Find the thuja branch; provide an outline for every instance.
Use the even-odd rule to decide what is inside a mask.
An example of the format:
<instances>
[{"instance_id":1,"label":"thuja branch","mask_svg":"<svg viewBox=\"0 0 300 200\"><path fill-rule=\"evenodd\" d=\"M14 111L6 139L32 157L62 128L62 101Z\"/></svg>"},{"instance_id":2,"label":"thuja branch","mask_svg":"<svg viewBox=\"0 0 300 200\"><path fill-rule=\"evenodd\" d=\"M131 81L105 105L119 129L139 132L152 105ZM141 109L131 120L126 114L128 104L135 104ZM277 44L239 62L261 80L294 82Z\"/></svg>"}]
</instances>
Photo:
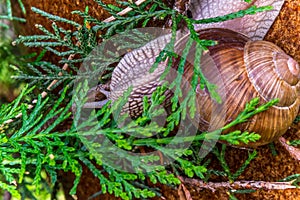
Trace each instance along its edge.
<instances>
[{"instance_id":1,"label":"thuja branch","mask_svg":"<svg viewBox=\"0 0 300 200\"><path fill-rule=\"evenodd\" d=\"M222 16L212 18L208 18L199 20L189 19L192 23L197 24L206 24L218 22L221 22L234 19L236 18L240 18L245 16L246 15L251 15L255 14L259 12L263 12L268 11L273 9L272 6L260 6L262 7L251 6L250 8L243 10L242 10L232 13Z\"/></svg>"},{"instance_id":2,"label":"thuja branch","mask_svg":"<svg viewBox=\"0 0 300 200\"><path fill-rule=\"evenodd\" d=\"M122 16L133 10L133 8L129 7L128 7L123 10L117 13L117 15ZM113 16L112 16L108 18L103 21L103 22L107 23L115 20L116 18ZM139 0L134 3L138 6L145 2L147 0Z\"/></svg>"},{"instance_id":3,"label":"thuja branch","mask_svg":"<svg viewBox=\"0 0 300 200\"><path fill-rule=\"evenodd\" d=\"M212 139L219 140L217 139L227 141L236 145L240 143L241 141L245 143L247 143L250 141L254 142L255 141L259 139L260 137L258 134L245 132L237 131L232 132L226 135L220 135L220 131L217 130L217 131L205 133L196 136L176 137L171 137L156 139L139 139L132 142L132 145L141 146L150 146L154 147L158 144L159 145L168 144L172 141L172 144L178 144L187 142L200 141L207 139L214 140Z\"/></svg>"},{"instance_id":4,"label":"thuja branch","mask_svg":"<svg viewBox=\"0 0 300 200\"><path fill-rule=\"evenodd\" d=\"M50 15L50 14L38 9L33 8L33 11L36 11L44 16L50 17L50 20L52 16L54 21L56 18L57 20L57 16ZM118 13L120 15L124 15L131 11L132 9L128 7ZM47 90L50 91L53 85L55 85L58 81L59 80L54 80L48 85ZM113 16L108 18L103 21L104 22L108 23L113 21L117 19ZM62 68L63 71L67 71L69 66L68 63L65 63ZM28 109L30 109L34 107L33 104L36 104L37 100L36 98L35 100L33 100L31 105L28 105ZM41 93L41 97L44 98L48 95L48 91L44 91ZM139 0L134 3L137 5L137 6L146 1L144 0ZM75 54L70 54L67 60L72 60L75 56ZM9 124L13 122L15 120L11 119L5 123L8 124ZM22 113L21 112L18 116L17 114L17 118L22 117ZM66 22L70 22L62 18L58 18ZM58 76L62 76L62 72L60 72L59 71ZM71 23L76 26L79 24L71 22ZM79 43L76 43L76 46L79 46Z\"/></svg>"},{"instance_id":5,"label":"thuja branch","mask_svg":"<svg viewBox=\"0 0 300 200\"><path fill-rule=\"evenodd\" d=\"M171 142L174 144L181 143L203 140L207 139L214 140L224 140L236 145L240 142L248 143L250 141L254 142L260 138L259 134L254 133L242 132L237 130L225 135L220 135L221 132L232 127L237 124L242 123L246 121L253 116L268 109L270 107L276 104L279 100L272 100L263 105L256 107L259 103L259 98L254 98L247 104L243 112L239 114L237 118L230 123L226 125L222 128L211 132L205 132L199 135L194 136L178 137L170 137L154 139L150 138L144 139L138 139L132 142L133 145L141 146L145 145L147 146L167 144Z\"/></svg>"},{"instance_id":6,"label":"thuja branch","mask_svg":"<svg viewBox=\"0 0 300 200\"><path fill-rule=\"evenodd\" d=\"M299 148L294 147L288 144L288 143L284 137L280 137L279 140L280 144L286 149L291 156L292 157L298 161L300 161L300 156L299 152L300 154Z\"/></svg>"},{"instance_id":7,"label":"thuja branch","mask_svg":"<svg viewBox=\"0 0 300 200\"><path fill-rule=\"evenodd\" d=\"M222 128L222 130L225 130L245 121L256 114L265 111L270 107L278 103L279 101L278 99L274 99L261 106L260 105L257 109L256 107L259 103L259 99L258 97L253 99L248 103L247 102L246 107L244 111L238 115L238 117L233 121Z\"/></svg>"}]
</instances>

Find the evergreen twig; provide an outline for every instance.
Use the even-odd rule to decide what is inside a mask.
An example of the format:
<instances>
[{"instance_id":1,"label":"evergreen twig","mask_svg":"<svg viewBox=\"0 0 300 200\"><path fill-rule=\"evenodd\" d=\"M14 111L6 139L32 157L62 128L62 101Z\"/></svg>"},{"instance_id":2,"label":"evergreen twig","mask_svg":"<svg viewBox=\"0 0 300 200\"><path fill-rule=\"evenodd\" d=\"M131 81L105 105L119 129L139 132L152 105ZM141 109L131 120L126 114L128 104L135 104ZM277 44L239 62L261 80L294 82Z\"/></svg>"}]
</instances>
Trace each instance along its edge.
<instances>
[{"instance_id":1,"label":"evergreen twig","mask_svg":"<svg viewBox=\"0 0 300 200\"><path fill-rule=\"evenodd\" d=\"M153 1L139 0L135 3L129 2L120 2L128 8L123 9L105 4L99 0L95 0L101 5L113 16L101 22L88 15L88 9L84 13L77 11L72 12L84 17L84 25L67 19L53 15L33 7L33 11L51 20L69 24L78 29L74 32L68 31L58 26L54 21L51 31L40 25L36 26L42 31L44 35L26 36L20 36L16 42L32 47L42 47L46 49L36 61L27 65L33 74L21 74L25 79L37 81L42 75L44 80L53 80L42 93L31 104L23 103L33 89L25 88L19 97L11 104L0 106L0 131L4 133L0 137L0 169L5 181L0 181L0 188L7 190L15 196L20 197L15 187L15 183L23 184L26 177L30 177L37 191L41 191L42 173L46 171L51 179L51 187L57 180L57 170L71 171L76 177L70 193L75 195L82 173L82 164L86 166L99 181L102 193L110 193L123 199L142 198L150 198L157 194L156 190L140 183L147 178L153 183L179 185L180 181L162 163L174 160L173 169L190 177L197 176L208 181L210 174L227 175L231 182L236 179L255 156L257 152L253 152L237 172L231 173L225 159L225 144L220 152L215 149L214 151L221 163L225 172L207 169L208 163L201 160L196 161L188 159L194 154L190 149L184 147L185 142L201 142L205 140L215 140L220 139L233 144L246 143L259 139L258 134L237 131L221 136L220 132L237 124L244 122L254 115L265 110L276 103L276 99L264 105L258 106L258 99L252 100L237 118L219 130L209 133L204 133L194 136L174 137L168 136L185 116L187 111L187 105L192 111L194 98L192 93L177 107L178 98L181 96L180 85L187 55L193 42L197 42L196 56L199 57L207 45L214 45L212 41L200 41L192 24L222 21L269 9L268 7L260 8L252 7L245 11L235 13L217 18L197 21L190 19L166 6L160 1ZM52 99L48 95L49 91L59 84L72 85L71 79L77 76L65 72L69 68L75 69L72 64L82 62L96 45L96 31L101 30L107 30L104 38L108 38L113 34L135 27L139 21L145 27L150 19L172 16L172 34L171 41L157 58L157 62L171 58L175 56L174 47L178 25L182 19L187 23L190 33L178 69L179 75L171 85L176 88L173 100L173 112L167 120L167 127L159 126L153 119L164 111L158 107L165 99L164 93L166 88L160 86L150 98L144 97L144 112L142 116L126 124L127 115L121 115L121 109L127 101L130 91L130 87L123 97L114 102L108 101L102 108L88 116L80 109L86 101L86 96L88 87L87 82L81 84L73 91L79 96L69 99L68 86L63 88L59 96ZM256 188L268 188L273 186L279 188L289 188L289 183L241 182L223 183L218 185L231 189L236 185L242 188L249 186ZM41 57L46 51L50 51L62 58L63 68L42 61ZM207 82L199 69L194 68L195 74L192 85L195 89L199 76L202 81L200 86L209 88L210 92L214 92L214 87ZM77 107L73 111L73 124L65 131L57 130L71 115L70 110L73 105ZM144 148L154 150L158 153L143 155ZM66 46L70 49L62 53L54 47ZM166 146L171 142L177 144L172 148ZM42 67L45 74L39 71L36 66ZM92 27L86 26L90 22L97 24ZM169 61L167 69L170 69L173 62ZM200 60L196 59L194 64L199 66ZM150 5L150 10L145 9L145 5ZM74 59L75 54L81 58ZM123 122L123 127L117 124ZM129 168L133 171L123 171ZM147 137L141 140L140 136ZM211 187L220 187L216 184Z\"/></svg>"}]
</instances>

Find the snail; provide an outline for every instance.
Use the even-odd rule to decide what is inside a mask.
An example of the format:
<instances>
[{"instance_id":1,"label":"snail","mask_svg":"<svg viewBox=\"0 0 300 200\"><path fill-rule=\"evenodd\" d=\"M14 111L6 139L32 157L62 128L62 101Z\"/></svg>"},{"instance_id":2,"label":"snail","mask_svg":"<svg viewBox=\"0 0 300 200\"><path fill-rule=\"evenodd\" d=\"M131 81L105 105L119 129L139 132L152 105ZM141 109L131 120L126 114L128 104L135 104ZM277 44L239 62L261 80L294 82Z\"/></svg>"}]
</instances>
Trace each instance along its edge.
<instances>
[{"instance_id":1,"label":"snail","mask_svg":"<svg viewBox=\"0 0 300 200\"><path fill-rule=\"evenodd\" d=\"M290 57L274 44L262 40L256 41L252 39L262 39L267 29L271 25L284 1L270 1L268 5L275 5L275 9L267 14L262 15L264 19L272 16L272 19L267 20L267 25L263 23L257 26L259 31L254 31L249 24L250 30L244 30L246 26L244 22L255 21L255 16L246 20L238 19L242 22L242 27L233 26L234 31L226 28L234 22L216 25L222 28L200 27L196 27L199 35L200 39L216 40L218 44L209 48L208 54L212 58L214 63L221 75L225 84L226 97L225 107L226 119L226 123L235 118L243 109L246 103L255 97L260 97L263 103L275 98L279 98L279 103L268 110L255 116L248 122L234 127L235 129L244 130L261 134L260 140L254 143L247 144L250 147L255 147L269 143L277 139L284 134L295 118L298 112L300 103L299 94L300 85L299 81L300 77L300 68L297 62ZM122 111L127 112L134 117L138 116L143 112L142 101L144 96L150 96L156 88L165 82L159 78L166 66L167 61L160 63L154 72L150 73L149 71L159 53L170 40L171 35L165 35L160 37L144 46L125 55L114 70L112 76L109 93L98 87L95 89L105 94L112 101L117 100L131 85L133 89ZM210 122L206 114L210 112L204 109L210 108L211 97L204 91L196 93L198 102L196 118L200 121L199 130L205 130ZM193 14L198 19L208 17L200 14L209 13L206 9L210 9L209 4L216 5L208 1L191 1L190 8ZM184 74L185 79L189 82L193 73L191 64L186 63ZM85 107L101 107L106 101L98 102L87 103ZM177 38L181 39L175 48L180 48L184 43L184 39L188 34L182 36L179 32ZM168 89L165 94L167 98L164 105L168 105L172 93ZM208 69L207 74L215 72L208 67L203 68ZM186 90L186 85L182 84L182 90ZM226 6L226 1L219 3ZM175 60L174 65L178 64L178 60ZM195 10L196 5L201 10Z\"/></svg>"},{"instance_id":2,"label":"snail","mask_svg":"<svg viewBox=\"0 0 300 200\"><path fill-rule=\"evenodd\" d=\"M295 60L286 54L277 46L271 42L263 41L254 41L242 34L226 29L212 28L199 30L198 32L201 39L215 40L219 44L209 47L208 53L216 67L212 68L212 63L204 60L201 65L206 77L213 79L216 74L216 68L222 80L221 84L216 85L226 92L224 106L219 112L225 113L225 124L236 118L250 100L256 97L260 98L262 104L276 98L280 101L265 111L257 114L247 121L236 126L228 131L239 130L260 133L261 138L258 141L247 144L247 147L255 147L267 144L277 139L286 132L296 117L300 106L300 66ZM207 90L200 90L196 92L198 102L197 106L197 115L199 123L199 129L206 131L214 122L210 115L211 111L209 110L214 102ZM186 92L192 77L194 68L193 63L186 63L183 75L187 81L181 89ZM175 66L179 61L179 57L174 64Z\"/></svg>"}]
</instances>

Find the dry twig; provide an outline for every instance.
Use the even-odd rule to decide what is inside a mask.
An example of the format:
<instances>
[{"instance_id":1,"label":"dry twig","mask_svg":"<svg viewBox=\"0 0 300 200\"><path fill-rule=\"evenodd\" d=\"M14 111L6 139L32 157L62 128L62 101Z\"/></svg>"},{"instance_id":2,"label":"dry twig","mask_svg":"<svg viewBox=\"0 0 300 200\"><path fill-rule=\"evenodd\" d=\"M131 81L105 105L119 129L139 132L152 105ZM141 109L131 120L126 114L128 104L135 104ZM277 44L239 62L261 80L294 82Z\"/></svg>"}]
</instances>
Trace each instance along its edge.
<instances>
[{"instance_id":1,"label":"dry twig","mask_svg":"<svg viewBox=\"0 0 300 200\"><path fill-rule=\"evenodd\" d=\"M297 188L296 186L292 185L292 182L276 182L256 181L236 181L232 183L228 182L205 182L201 180L198 179L186 178L181 177L181 180L183 180L185 184L190 184L199 188L200 189L208 189L214 192L218 189L223 188L235 190L246 189L252 189L257 190L255 189L274 190L278 190L293 189Z\"/></svg>"}]
</instances>

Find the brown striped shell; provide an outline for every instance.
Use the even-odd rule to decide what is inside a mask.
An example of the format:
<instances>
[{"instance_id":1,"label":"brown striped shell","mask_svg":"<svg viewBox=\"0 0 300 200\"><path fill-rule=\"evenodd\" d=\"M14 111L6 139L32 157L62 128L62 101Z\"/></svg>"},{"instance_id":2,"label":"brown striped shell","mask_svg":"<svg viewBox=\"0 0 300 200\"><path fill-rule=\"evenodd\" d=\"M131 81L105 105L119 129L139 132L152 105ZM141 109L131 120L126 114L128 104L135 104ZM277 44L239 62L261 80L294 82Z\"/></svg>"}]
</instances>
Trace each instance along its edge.
<instances>
[{"instance_id":1,"label":"brown striped shell","mask_svg":"<svg viewBox=\"0 0 300 200\"><path fill-rule=\"evenodd\" d=\"M300 84L299 80L300 76L300 71L298 63L289 56L284 53L280 48L270 42L262 41L252 41L244 35L225 29L205 29L198 32L201 39L215 40L219 44L209 48L208 55L204 55L201 64L201 68L208 79L214 79L216 71L211 62L206 62L204 57L212 57L214 64L217 68L222 80L218 86L221 90L226 92L223 108L220 112L225 113L225 124L235 119L244 108L247 102L256 97L259 97L262 104L272 99L279 98L279 103L267 110L254 116L247 122L235 126L230 130L239 130L259 133L262 137L258 142L247 145L253 147L266 144L275 140L285 133L295 118L298 112L300 103L299 94ZM210 127L212 123L219 123L216 118L211 119L212 108L215 103L210 97L206 90L197 91L198 111L197 118L200 122L199 127L200 130L206 130ZM187 64L184 73L185 78L190 81L193 73L193 64ZM188 83L183 84L183 91L187 91ZM177 48L181 48L182 44L178 44Z\"/></svg>"}]
</instances>

